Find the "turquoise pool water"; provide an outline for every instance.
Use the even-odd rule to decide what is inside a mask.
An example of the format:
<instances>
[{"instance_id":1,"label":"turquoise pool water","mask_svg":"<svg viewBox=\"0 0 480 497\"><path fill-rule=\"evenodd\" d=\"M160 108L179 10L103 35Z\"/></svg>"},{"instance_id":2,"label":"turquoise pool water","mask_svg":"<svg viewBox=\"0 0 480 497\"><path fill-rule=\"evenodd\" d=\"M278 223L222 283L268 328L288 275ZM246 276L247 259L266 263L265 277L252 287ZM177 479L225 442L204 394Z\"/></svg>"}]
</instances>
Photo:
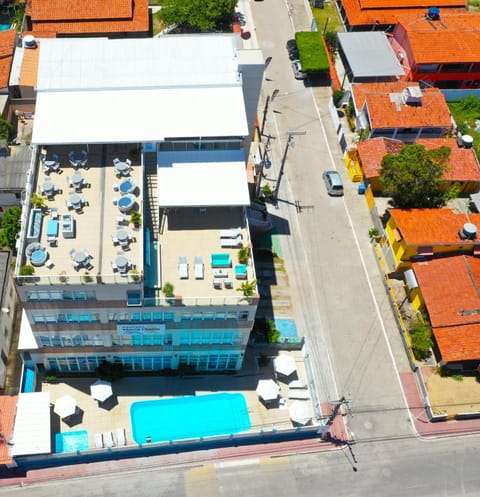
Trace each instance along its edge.
<instances>
[{"instance_id":1,"label":"turquoise pool water","mask_svg":"<svg viewBox=\"0 0 480 497\"><path fill-rule=\"evenodd\" d=\"M295 320L291 319L275 319L275 324L277 329L282 337L293 338L298 336L296 327Z\"/></svg>"},{"instance_id":2,"label":"turquoise pool water","mask_svg":"<svg viewBox=\"0 0 480 497\"><path fill-rule=\"evenodd\" d=\"M232 434L249 430L251 425L245 398L241 393L219 393L215 394L136 402L132 404L130 410L133 438L137 444L144 444L148 441L155 442L173 441Z\"/></svg>"},{"instance_id":3,"label":"turquoise pool water","mask_svg":"<svg viewBox=\"0 0 480 497\"><path fill-rule=\"evenodd\" d=\"M0 31L2 31L10 29L10 24L0 24Z\"/></svg>"},{"instance_id":4,"label":"turquoise pool water","mask_svg":"<svg viewBox=\"0 0 480 497\"><path fill-rule=\"evenodd\" d=\"M55 453L75 453L78 451L83 451L89 449L88 432L89 431L83 430L79 431L60 433L55 433Z\"/></svg>"},{"instance_id":5,"label":"turquoise pool water","mask_svg":"<svg viewBox=\"0 0 480 497\"><path fill-rule=\"evenodd\" d=\"M26 393L34 392L35 390L35 373L34 369L27 367L25 367L23 374L22 385L21 392Z\"/></svg>"}]
</instances>

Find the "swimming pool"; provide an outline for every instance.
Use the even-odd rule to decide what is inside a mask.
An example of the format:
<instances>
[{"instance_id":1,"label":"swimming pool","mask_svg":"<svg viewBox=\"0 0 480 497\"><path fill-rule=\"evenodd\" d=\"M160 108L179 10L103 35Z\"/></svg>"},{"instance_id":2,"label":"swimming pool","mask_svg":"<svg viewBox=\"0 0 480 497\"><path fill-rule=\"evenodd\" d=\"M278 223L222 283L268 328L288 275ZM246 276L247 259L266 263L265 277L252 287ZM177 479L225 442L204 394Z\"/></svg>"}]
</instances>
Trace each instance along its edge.
<instances>
[{"instance_id":1,"label":"swimming pool","mask_svg":"<svg viewBox=\"0 0 480 497\"><path fill-rule=\"evenodd\" d=\"M249 430L251 425L245 398L241 393L218 393L204 395L136 402L132 404L130 410L133 438L137 444L144 444L148 442L162 442L232 434Z\"/></svg>"},{"instance_id":2,"label":"swimming pool","mask_svg":"<svg viewBox=\"0 0 480 497\"><path fill-rule=\"evenodd\" d=\"M89 431L83 430L79 431L58 433L55 434L55 453L74 453L78 451L83 451L89 449L88 432Z\"/></svg>"}]
</instances>

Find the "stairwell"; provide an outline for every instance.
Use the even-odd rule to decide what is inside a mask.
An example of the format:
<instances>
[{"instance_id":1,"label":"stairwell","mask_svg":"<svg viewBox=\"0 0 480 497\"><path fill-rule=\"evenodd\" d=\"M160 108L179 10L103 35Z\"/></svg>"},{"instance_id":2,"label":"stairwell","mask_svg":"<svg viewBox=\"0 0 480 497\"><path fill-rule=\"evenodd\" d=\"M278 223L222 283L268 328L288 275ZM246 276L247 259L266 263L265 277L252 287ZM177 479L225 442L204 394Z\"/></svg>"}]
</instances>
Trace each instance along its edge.
<instances>
[{"instance_id":1,"label":"stairwell","mask_svg":"<svg viewBox=\"0 0 480 497\"><path fill-rule=\"evenodd\" d=\"M157 188L158 184L157 175L157 157L156 153L144 153L145 186L146 190L144 197L148 200L145 204L145 227L149 228L151 236L151 240L157 240L159 231L159 220L158 197L158 193Z\"/></svg>"}]
</instances>

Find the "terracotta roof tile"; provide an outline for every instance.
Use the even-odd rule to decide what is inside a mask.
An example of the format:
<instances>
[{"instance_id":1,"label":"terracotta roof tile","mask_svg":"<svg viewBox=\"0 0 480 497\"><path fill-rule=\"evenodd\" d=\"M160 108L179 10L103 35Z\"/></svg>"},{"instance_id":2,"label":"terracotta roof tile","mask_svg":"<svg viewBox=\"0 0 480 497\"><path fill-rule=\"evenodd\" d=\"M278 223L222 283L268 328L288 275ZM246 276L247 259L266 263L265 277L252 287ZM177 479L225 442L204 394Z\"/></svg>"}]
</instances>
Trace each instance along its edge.
<instances>
[{"instance_id":1,"label":"terracotta roof tile","mask_svg":"<svg viewBox=\"0 0 480 497\"><path fill-rule=\"evenodd\" d=\"M360 0L342 0L342 5L347 15L350 26L351 25L397 24L403 20L406 15L409 20L412 16L419 17L424 16L426 11L425 2L418 0L403 2L400 8L399 2L394 0L370 0L367 2ZM434 5L442 8L442 12L465 12L467 3L463 0L441 0Z\"/></svg>"},{"instance_id":2,"label":"terracotta roof tile","mask_svg":"<svg viewBox=\"0 0 480 497\"><path fill-rule=\"evenodd\" d=\"M4 88L8 87L11 67L15 47L16 37L16 33L17 33L15 29L10 29L8 30L0 31L0 88Z\"/></svg>"},{"instance_id":3,"label":"terracotta roof tile","mask_svg":"<svg viewBox=\"0 0 480 497\"><path fill-rule=\"evenodd\" d=\"M364 108L362 104L366 104L372 129L387 128L443 127L448 128L452 126L451 116L444 96L438 88L428 88L422 91L422 98L421 105L409 105L393 101L392 96L401 93L406 87L419 87L418 83L408 82L396 82L392 83L352 83L353 95L358 110Z\"/></svg>"},{"instance_id":4,"label":"terracotta roof tile","mask_svg":"<svg viewBox=\"0 0 480 497\"><path fill-rule=\"evenodd\" d=\"M417 262L412 264L430 319L443 361L460 361L480 358L480 258L464 255L434 259L424 262Z\"/></svg>"},{"instance_id":5,"label":"terracotta roof tile","mask_svg":"<svg viewBox=\"0 0 480 497\"><path fill-rule=\"evenodd\" d=\"M443 146L449 147L451 151L448 163L449 167L444 176L447 181L471 181L480 182L480 167L475 153L473 149L460 148L454 138L435 138L433 139L419 139L415 143L423 145L428 149L434 149ZM359 156L366 178L370 179L378 176L381 166L381 162L384 156L391 153L395 154L399 152L404 143L400 141L387 138L375 138L358 142L357 147Z\"/></svg>"},{"instance_id":6,"label":"terracotta roof tile","mask_svg":"<svg viewBox=\"0 0 480 497\"><path fill-rule=\"evenodd\" d=\"M441 63L478 62L480 58L480 13L469 12L467 13L442 13L440 21L428 22L424 16L408 21L404 20L400 23L406 29L409 43L416 63Z\"/></svg>"},{"instance_id":7,"label":"terracotta roof tile","mask_svg":"<svg viewBox=\"0 0 480 497\"><path fill-rule=\"evenodd\" d=\"M20 74L19 83L21 86L35 87L37 84L38 69L40 53L40 47L41 43L37 42L37 47L34 49L28 49L24 50L24 52Z\"/></svg>"},{"instance_id":8,"label":"terracotta roof tile","mask_svg":"<svg viewBox=\"0 0 480 497\"><path fill-rule=\"evenodd\" d=\"M14 420L15 418L18 396L5 396L0 396L0 431L9 441L13 435ZM0 464L7 464L12 462L12 459L9 455L9 446L4 441L0 440Z\"/></svg>"},{"instance_id":9,"label":"terracotta roof tile","mask_svg":"<svg viewBox=\"0 0 480 497\"><path fill-rule=\"evenodd\" d=\"M73 0L55 0L51 6L44 8L50 13L44 18L36 12L39 4L43 10L43 4L51 5L45 0L30 0L26 11L32 18L32 31L37 37L44 33L69 34L98 33L126 33L130 32L147 33L149 29L149 15L148 0L102 0L100 11L97 7L97 2L78 3ZM52 10L58 8L56 12ZM35 16L40 16L39 20Z\"/></svg>"},{"instance_id":10,"label":"terracotta roof tile","mask_svg":"<svg viewBox=\"0 0 480 497\"><path fill-rule=\"evenodd\" d=\"M420 246L442 244L459 244L460 240L458 233L465 223L472 223L480 228L480 214L474 213L467 214L461 213L457 213L450 209L445 208L433 209L389 209L389 213L398 227L407 245L412 246ZM478 240L473 242L468 240L463 240L460 244L465 245L479 242Z\"/></svg>"}]
</instances>

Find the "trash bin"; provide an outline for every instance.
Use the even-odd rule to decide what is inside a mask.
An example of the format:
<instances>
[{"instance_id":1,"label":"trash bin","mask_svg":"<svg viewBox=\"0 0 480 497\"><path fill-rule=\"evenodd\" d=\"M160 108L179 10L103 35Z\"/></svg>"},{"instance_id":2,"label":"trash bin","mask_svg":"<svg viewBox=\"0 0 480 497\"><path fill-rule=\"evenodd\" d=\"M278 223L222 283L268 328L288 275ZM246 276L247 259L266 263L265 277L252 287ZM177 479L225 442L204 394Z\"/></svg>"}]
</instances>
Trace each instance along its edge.
<instances>
[{"instance_id":1,"label":"trash bin","mask_svg":"<svg viewBox=\"0 0 480 497\"><path fill-rule=\"evenodd\" d=\"M360 184L358 187L358 194L365 194L366 189L364 184Z\"/></svg>"}]
</instances>

